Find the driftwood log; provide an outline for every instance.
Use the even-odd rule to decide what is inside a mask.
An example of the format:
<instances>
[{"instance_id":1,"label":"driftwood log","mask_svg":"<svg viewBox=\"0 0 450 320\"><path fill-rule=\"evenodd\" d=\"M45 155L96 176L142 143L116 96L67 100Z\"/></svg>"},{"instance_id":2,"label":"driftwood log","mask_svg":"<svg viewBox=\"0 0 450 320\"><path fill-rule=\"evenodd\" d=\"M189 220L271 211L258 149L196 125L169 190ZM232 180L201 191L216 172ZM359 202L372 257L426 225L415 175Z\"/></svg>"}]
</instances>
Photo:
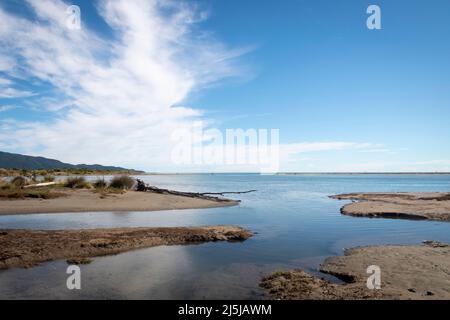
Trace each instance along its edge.
<instances>
[{"instance_id":1,"label":"driftwood log","mask_svg":"<svg viewBox=\"0 0 450 320\"><path fill-rule=\"evenodd\" d=\"M43 183L40 183L29 185L24 186L23 189L34 188L39 187L43 187L48 186L55 185L58 183L56 182L47 182Z\"/></svg>"},{"instance_id":2,"label":"driftwood log","mask_svg":"<svg viewBox=\"0 0 450 320\"><path fill-rule=\"evenodd\" d=\"M219 202L229 201L231 200L212 196L213 195L218 195L223 196L226 194L241 194L254 192L258 190L239 191L223 192L208 192L200 193L190 192L186 192L164 189L152 186L146 184L141 180L137 178L137 183L136 190L143 192L151 192L163 194L168 194L202 199L211 200ZM234 200L237 201L241 200Z\"/></svg>"}]
</instances>

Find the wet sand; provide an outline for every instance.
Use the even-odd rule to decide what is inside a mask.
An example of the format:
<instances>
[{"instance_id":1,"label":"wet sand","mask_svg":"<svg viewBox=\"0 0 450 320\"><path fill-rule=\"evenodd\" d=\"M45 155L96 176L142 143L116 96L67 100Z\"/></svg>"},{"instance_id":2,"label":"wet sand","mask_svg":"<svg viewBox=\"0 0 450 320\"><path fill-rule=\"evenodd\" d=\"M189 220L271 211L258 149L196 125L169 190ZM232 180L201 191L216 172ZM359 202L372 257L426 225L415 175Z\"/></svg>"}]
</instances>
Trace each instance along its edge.
<instances>
[{"instance_id":1,"label":"wet sand","mask_svg":"<svg viewBox=\"0 0 450 320\"><path fill-rule=\"evenodd\" d=\"M374 217L393 218L416 219L424 219L446 221L450 221L450 193L438 192L417 192L413 193L355 193L336 195L330 197L334 199L345 200L355 200L355 202L346 205L341 208L342 214L360 217Z\"/></svg>"},{"instance_id":2,"label":"wet sand","mask_svg":"<svg viewBox=\"0 0 450 320\"><path fill-rule=\"evenodd\" d=\"M416 299L450 299L450 245L436 242L427 242L423 245L409 246L394 245L361 247L346 250L345 255L326 259L319 271L334 275L345 282L345 284L339 284L315 277L301 270L294 270L283 272L277 272L263 279L261 286L265 288L271 297L278 299ZM381 289L369 290L366 285L367 280L370 275L366 273L367 267L375 264L381 268Z\"/></svg>"},{"instance_id":3,"label":"wet sand","mask_svg":"<svg viewBox=\"0 0 450 320\"><path fill-rule=\"evenodd\" d=\"M167 194L161 194L149 192L144 192L128 191L122 194L118 193L111 193L105 196L100 193L96 193L91 190L56 189L66 194L66 196L53 199L26 199L0 200L0 215L43 213L89 212L120 211L149 211L177 209L211 208L238 205L239 201L218 198L217 200L196 198Z\"/></svg>"},{"instance_id":4,"label":"wet sand","mask_svg":"<svg viewBox=\"0 0 450 320\"><path fill-rule=\"evenodd\" d=\"M206 227L183 227L161 228L126 228L104 229L68 230L39 231L33 230L0 230L0 269L7 269L13 267L30 267L46 261L61 259L67 259L71 263L88 263L90 257L116 254L135 249L164 245L197 244L214 241L243 241L252 236L251 232L235 226L210 226Z\"/></svg>"}]
</instances>

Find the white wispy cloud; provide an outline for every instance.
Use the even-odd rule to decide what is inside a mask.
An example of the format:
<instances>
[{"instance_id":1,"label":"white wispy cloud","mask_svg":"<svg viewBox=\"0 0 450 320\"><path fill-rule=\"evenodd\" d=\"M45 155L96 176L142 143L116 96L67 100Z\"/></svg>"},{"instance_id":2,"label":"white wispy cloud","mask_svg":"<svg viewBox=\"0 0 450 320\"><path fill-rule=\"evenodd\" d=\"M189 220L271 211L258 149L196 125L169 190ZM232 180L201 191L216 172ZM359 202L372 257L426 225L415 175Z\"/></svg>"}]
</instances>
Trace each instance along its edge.
<instances>
[{"instance_id":1,"label":"white wispy cloud","mask_svg":"<svg viewBox=\"0 0 450 320\"><path fill-rule=\"evenodd\" d=\"M0 71L11 71L11 69L14 64L14 60L10 58L6 55L2 54L2 51L3 51L4 54L4 50L1 50L0 51ZM1 21L0 23L0 27L4 26L3 25ZM1 33L1 28L0 31Z\"/></svg>"},{"instance_id":2,"label":"white wispy cloud","mask_svg":"<svg viewBox=\"0 0 450 320\"><path fill-rule=\"evenodd\" d=\"M2 78L0 78L0 86L4 86L12 84L12 81L8 79Z\"/></svg>"},{"instance_id":3,"label":"white wispy cloud","mask_svg":"<svg viewBox=\"0 0 450 320\"><path fill-rule=\"evenodd\" d=\"M12 109L16 108L16 106L10 105L0 105L0 112L3 112L8 111Z\"/></svg>"},{"instance_id":4,"label":"white wispy cloud","mask_svg":"<svg viewBox=\"0 0 450 320\"><path fill-rule=\"evenodd\" d=\"M37 19L27 19L15 15L0 8L0 70L19 76L51 84L54 91L66 97L62 101L50 103L44 107L51 111L57 112L64 108L64 114L45 124L32 122L18 123L0 131L0 142L3 147L12 147L32 153L38 152L70 162L94 162L132 166L149 169L167 163L170 158L170 134L175 130L191 124L192 120L201 116L202 112L192 108L172 106L181 104L192 92L226 77L237 75L241 72L233 63L233 59L245 53L246 49L229 49L210 35L199 30L195 24L205 18L204 14L186 3L140 0L100 0L97 6L100 14L113 31L113 38L104 38L83 25L81 31L70 30L65 26L67 4L58 0L28 0L27 2ZM6 98L31 95L33 93L5 87L0 92L0 96Z\"/></svg>"},{"instance_id":5,"label":"white wispy cloud","mask_svg":"<svg viewBox=\"0 0 450 320\"><path fill-rule=\"evenodd\" d=\"M0 112L5 112L10 110L14 108L14 106L8 105L2 105L4 106L0 106Z\"/></svg>"},{"instance_id":6,"label":"white wispy cloud","mask_svg":"<svg viewBox=\"0 0 450 320\"><path fill-rule=\"evenodd\" d=\"M13 88L7 87L9 88L1 88L0 86L0 98L7 98L5 99L18 98L30 97L36 94L32 93L34 92L24 90L20 90Z\"/></svg>"}]
</instances>

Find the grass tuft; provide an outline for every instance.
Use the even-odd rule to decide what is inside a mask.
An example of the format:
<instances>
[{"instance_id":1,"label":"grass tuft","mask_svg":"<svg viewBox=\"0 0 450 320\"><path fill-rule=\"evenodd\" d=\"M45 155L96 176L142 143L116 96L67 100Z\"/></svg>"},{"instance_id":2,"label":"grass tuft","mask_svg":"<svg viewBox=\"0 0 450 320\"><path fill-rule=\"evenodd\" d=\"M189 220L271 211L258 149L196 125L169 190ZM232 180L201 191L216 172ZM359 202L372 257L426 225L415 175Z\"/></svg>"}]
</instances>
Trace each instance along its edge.
<instances>
[{"instance_id":1,"label":"grass tuft","mask_svg":"<svg viewBox=\"0 0 450 320\"><path fill-rule=\"evenodd\" d=\"M133 187L135 183L135 179L134 179L129 176L124 175L122 176L117 176L112 179L110 183L110 188L126 190L133 188Z\"/></svg>"},{"instance_id":2,"label":"grass tuft","mask_svg":"<svg viewBox=\"0 0 450 320\"><path fill-rule=\"evenodd\" d=\"M108 185L106 181L102 178L103 179L98 179L95 181L93 183L94 188L99 189L103 189L107 188Z\"/></svg>"},{"instance_id":3,"label":"grass tuft","mask_svg":"<svg viewBox=\"0 0 450 320\"><path fill-rule=\"evenodd\" d=\"M7 188L2 187L0 190L0 200L7 200L31 198L34 199L53 199L66 196L66 194L61 192L52 191L50 188L46 189L38 188L40 189L21 189L13 187Z\"/></svg>"},{"instance_id":4,"label":"grass tuft","mask_svg":"<svg viewBox=\"0 0 450 320\"><path fill-rule=\"evenodd\" d=\"M84 177L78 176L80 177L69 177L66 181L64 185L64 187L71 188L75 188L80 189L85 188L89 188L90 186L89 184Z\"/></svg>"},{"instance_id":5,"label":"grass tuft","mask_svg":"<svg viewBox=\"0 0 450 320\"><path fill-rule=\"evenodd\" d=\"M21 176L17 176L12 179L10 183L11 185L17 188L23 188L27 183L27 179L25 177Z\"/></svg>"}]
</instances>

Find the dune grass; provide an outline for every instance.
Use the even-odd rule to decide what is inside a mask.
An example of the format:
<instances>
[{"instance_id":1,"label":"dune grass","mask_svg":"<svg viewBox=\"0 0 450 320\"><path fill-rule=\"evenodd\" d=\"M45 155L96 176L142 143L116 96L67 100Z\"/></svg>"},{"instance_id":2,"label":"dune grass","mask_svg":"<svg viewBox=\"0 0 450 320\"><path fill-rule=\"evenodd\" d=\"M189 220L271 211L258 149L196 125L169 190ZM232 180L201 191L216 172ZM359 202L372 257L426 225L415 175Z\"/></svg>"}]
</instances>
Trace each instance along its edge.
<instances>
[{"instance_id":1,"label":"dune grass","mask_svg":"<svg viewBox=\"0 0 450 320\"><path fill-rule=\"evenodd\" d=\"M67 180L57 184L48 186L34 187L29 184L32 183L37 182L22 176L17 176L10 180L2 179L0 177L0 200L7 200L32 198L37 199L52 199L67 196L63 189L90 189L101 194L101 198L106 198L110 194L123 193L133 188L136 182L133 178L127 175L113 177L109 183L103 178L96 180L91 183L87 181L85 177L81 176L68 177ZM55 180L53 176L43 176L43 180L39 182L52 182Z\"/></svg>"},{"instance_id":2,"label":"dune grass","mask_svg":"<svg viewBox=\"0 0 450 320\"><path fill-rule=\"evenodd\" d=\"M25 177L21 176L16 176L18 177L14 177L10 182L11 185L17 188L23 188L27 183L27 179Z\"/></svg>"},{"instance_id":3,"label":"dune grass","mask_svg":"<svg viewBox=\"0 0 450 320\"><path fill-rule=\"evenodd\" d=\"M90 184L88 183L84 177L80 176L75 176L77 177L69 177L64 184L64 187L75 189L77 189L90 188Z\"/></svg>"},{"instance_id":4,"label":"dune grass","mask_svg":"<svg viewBox=\"0 0 450 320\"><path fill-rule=\"evenodd\" d=\"M33 198L36 199L52 199L62 197L67 195L63 192L55 191L53 187L23 189L23 186L19 186L22 184L15 181L17 183L9 182L4 180L0 180L0 200Z\"/></svg>"},{"instance_id":5,"label":"dune grass","mask_svg":"<svg viewBox=\"0 0 450 320\"><path fill-rule=\"evenodd\" d=\"M98 179L93 182L92 184L95 189L106 189L108 187L108 183L106 182L104 178L100 179Z\"/></svg>"},{"instance_id":6,"label":"dune grass","mask_svg":"<svg viewBox=\"0 0 450 320\"><path fill-rule=\"evenodd\" d=\"M135 179L131 178L132 177L125 175L121 175L123 176L117 176L112 179L109 185L110 188L123 190L127 190L132 189L135 184Z\"/></svg>"},{"instance_id":7,"label":"dune grass","mask_svg":"<svg viewBox=\"0 0 450 320\"><path fill-rule=\"evenodd\" d=\"M136 170L129 170L125 169L123 170L99 170L79 168L70 168L48 169L37 169L33 170L25 169L10 169L0 168L0 176L6 177L21 176L31 178L34 176L41 176L43 177L48 175L53 176L72 176L95 175L109 175L118 174L126 175L139 174L143 174L144 172Z\"/></svg>"}]
</instances>

